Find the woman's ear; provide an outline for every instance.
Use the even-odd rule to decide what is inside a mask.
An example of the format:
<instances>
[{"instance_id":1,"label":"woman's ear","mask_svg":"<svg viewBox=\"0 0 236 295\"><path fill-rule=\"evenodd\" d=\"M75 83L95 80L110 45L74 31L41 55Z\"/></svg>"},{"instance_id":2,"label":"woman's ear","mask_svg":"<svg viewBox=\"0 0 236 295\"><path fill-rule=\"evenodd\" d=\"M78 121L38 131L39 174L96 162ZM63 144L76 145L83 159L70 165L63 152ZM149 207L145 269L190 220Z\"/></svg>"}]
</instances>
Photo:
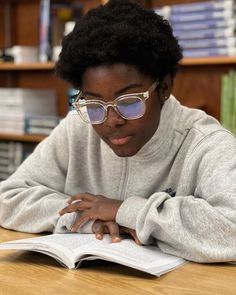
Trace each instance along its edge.
<instances>
[{"instance_id":1,"label":"woman's ear","mask_svg":"<svg viewBox=\"0 0 236 295\"><path fill-rule=\"evenodd\" d=\"M172 91L173 83L173 79L169 73L168 75L166 75L162 81L161 80L158 90L159 88L159 96L161 100L162 104L163 103L170 97Z\"/></svg>"}]
</instances>

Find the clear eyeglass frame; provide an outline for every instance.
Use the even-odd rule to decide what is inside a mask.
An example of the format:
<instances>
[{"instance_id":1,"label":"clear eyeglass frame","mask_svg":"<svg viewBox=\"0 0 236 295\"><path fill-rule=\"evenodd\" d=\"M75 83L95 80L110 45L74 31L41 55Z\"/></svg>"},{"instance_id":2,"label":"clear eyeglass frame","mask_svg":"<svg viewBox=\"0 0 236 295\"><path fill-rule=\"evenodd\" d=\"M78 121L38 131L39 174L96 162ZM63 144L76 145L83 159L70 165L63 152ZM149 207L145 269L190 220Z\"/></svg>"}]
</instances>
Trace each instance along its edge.
<instances>
[{"instance_id":1,"label":"clear eyeglass frame","mask_svg":"<svg viewBox=\"0 0 236 295\"><path fill-rule=\"evenodd\" d=\"M125 94L118 97L114 100L110 102L106 102L99 100L89 100L83 99L83 93L84 92L80 91L76 94L75 99L71 104L76 111L77 111L81 118L81 119L87 123L92 124L94 125L103 123L106 120L108 107L112 107L122 118L128 120L132 120L140 118L144 115L146 109L145 102L150 96L150 95L156 88L159 84L159 80L155 80L153 84L150 86L148 90L144 92L136 93ZM129 99L134 98L139 99L143 104L143 112L135 116L129 117L122 114L117 107L117 103L121 102L126 100L127 98ZM104 114L103 119L96 121L92 122L83 115L82 108L86 107L92 104L96 104L103 107L104 111Z\"/></svg>"}]
</instances>

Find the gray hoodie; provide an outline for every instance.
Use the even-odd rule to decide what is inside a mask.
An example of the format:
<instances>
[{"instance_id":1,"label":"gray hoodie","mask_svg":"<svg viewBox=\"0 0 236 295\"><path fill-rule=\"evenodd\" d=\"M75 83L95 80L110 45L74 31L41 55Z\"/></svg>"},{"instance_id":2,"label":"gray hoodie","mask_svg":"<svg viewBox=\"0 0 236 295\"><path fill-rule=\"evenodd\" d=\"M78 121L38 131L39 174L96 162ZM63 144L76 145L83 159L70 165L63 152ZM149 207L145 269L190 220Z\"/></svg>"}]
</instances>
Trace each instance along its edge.
<instances>
[{"instance_id":1,"label":"gray hoodie","mask_svg":"<svg viewBox=\"0 0 236 295\"><path fill-rule=\"evenodd\" d=\"M113 152L98 136L91 125L82 122L77 114L71 112L52 133L49 137L39 144L34 152L9 179L0 184L0 225L7 228L27 232L35 232L52 231L61 232L69 230L76 213L69 213L59 218L58 211L64 207L69 197L85 191L124 201L118 211L116 220L120 225L135 229L140 240L144 244L156 243L164 252L176 255L192 261L205 262L236 261L236 141L233 135L222 127L215 119L200 111L181 106L172 95L162 108L160 124L156 132L147 144L133 157L123 158L116 156ZM91 221L83 228L83 232L91 232Z\"/></svg>"}]
</instances>

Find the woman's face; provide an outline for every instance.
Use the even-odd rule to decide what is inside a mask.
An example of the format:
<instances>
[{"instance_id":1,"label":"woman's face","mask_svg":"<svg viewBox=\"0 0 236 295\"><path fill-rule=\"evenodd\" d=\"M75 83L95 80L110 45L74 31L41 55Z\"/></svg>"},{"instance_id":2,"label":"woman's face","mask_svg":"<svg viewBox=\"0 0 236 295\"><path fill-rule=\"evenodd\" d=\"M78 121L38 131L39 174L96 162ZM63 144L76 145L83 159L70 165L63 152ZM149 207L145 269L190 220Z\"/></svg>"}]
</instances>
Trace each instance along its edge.
<instances>
[{"instance_id":1,"label":"woman's face","mask_svg":"<svg viewBox=\"0 0 236 295\"><path fill-rule=\"evenodd\" d=\"M161 108L161 99L158 93L159 91L156 89L150 93L150 97L146 101L146 112L141 118L132 120L127 120L121 117L112 107L108 107L107 118L103 123L95 125L93 127L99 136L107 143L117 156L124 157L129 157L134 155L148 142L155 132L159 125ZM87 69L83 75L82 80L82 90L86 99L97 99L106 102L111 102L119 96L127 94L143 92L147 91L154 81L152 78L142 73L132 66L123 64L114 64L112 65L104 65Z\"/></svg>"}]
</instances>

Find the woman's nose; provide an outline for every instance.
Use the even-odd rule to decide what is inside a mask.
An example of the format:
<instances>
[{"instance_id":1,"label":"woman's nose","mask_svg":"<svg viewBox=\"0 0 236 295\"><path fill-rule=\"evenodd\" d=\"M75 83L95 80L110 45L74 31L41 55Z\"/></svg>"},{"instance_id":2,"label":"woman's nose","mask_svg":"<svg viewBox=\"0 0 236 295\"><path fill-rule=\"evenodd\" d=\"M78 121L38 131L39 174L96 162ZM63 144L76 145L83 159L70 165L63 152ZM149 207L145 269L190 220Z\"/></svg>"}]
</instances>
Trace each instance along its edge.
<instances>
[{"instance_id":1,"label":"woman's nose","mask_svg":"<svg viewBox=\"0 0 236 295\"><path fill-rule=\"evenodd\" d=\"M107 110L107 117L104 123L105 123L105 125L109 127L113 127L121 125L124 125L126 121L125 119L120 116L114 108L109 106Z\"/></svg>"}]
</instances>

